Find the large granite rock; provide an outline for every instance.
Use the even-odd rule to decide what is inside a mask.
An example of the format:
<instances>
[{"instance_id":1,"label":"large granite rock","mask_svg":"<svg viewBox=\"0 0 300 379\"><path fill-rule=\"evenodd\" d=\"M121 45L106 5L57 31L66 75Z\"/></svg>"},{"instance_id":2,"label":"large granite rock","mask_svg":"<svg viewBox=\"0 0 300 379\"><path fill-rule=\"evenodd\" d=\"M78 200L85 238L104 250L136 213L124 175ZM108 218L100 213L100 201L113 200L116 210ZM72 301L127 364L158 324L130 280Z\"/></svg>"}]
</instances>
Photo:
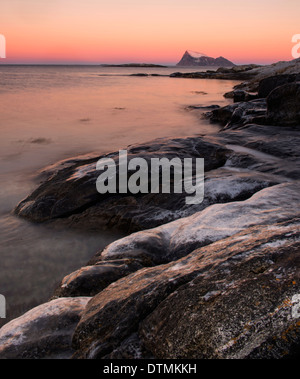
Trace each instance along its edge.
<instances>
[{"instance_id":1,"label":"large granite rock","mask_svg":"<svg viewBox=\"0 0 300 379\"><path fill-rule=\"evenodd\" d=\"M224 129L229 128L239 128L248 124L261 122L265 122L266 115L267 111L267 104L265 99L253 99L255 100L245 101L239 102L222 107L217 109L213 109L213 110L204 114L212 123L218 123L222 125Z\"/></svg>"},{"instance_id":2,"label":"large granite rock","mask_svg":"<svg viewBox=\"0 0 300 379\"><path fill-rule=\"evenodd\" d=\"M86 279L92 284L89 290L101 291L92 298L64 298L55 300L36 309L1 329L0 336L1 346L0 357L69 357L72 353L74 358L149 358L265 358L292 357L299 351L299 320L294 308L295 295L300 293L299 269L300 259L299 180L264 189L245 201L213 205L194 215L151 230L136 233L112 244L96 256L86 269L71 275L63 281L63 288L73 290L82 279L74 294L81 297L80 286L87 294L87 288L83 284ZM111 284L103 268L111 269L113 262L119 273ZM126 260L131 264L136 260L136 267L119 272ZM147 260L153 267L145 267ZM73 341L70 349L70 338L73 334ZM90 269L95 265L95 273Z\"/></svg>"},{"instance_id":3,"label":"large granite rock","mask_svg":"<svg viewBox=\"0 0 300 379\"><path fill-rule=\"evenodd\" d=\"M248 206L244 202L240 208L239 203L234 204L228 204L225 208L212 207L193 216L147 231L136 233L112 243L102 251L98 252L90 261L87 266L65 277L55 292L54 296L62 297L79 296L93 296L115 281L132 273L144 267L154 266L175 260L191 252L194 248L202 246L227 236L233 232L232 226L233 222L230 222L230 228L226 230L227 216L222 216L222 210L226 211L229 210L232 217L237 216L237 223L241 228L248 227L241 222L248 221L238 214ZM253 222L252 212L255 212L255 200L258 206L267 207L263 200L256 201L260 197L258 196L253 199L248 200L249 204L247 210ZM218 217L223 226L214 228L213 217ZM262 222L263 218L256 217L256 222ZM186 229L191 231L186 233L183 239L183 233ZM234 232L241 231L238 227ZM271 211L270 216L274 216ZM193 235L194 232L198 234Z\"/></svg>"},{"instance_id":4,"label":"large granite rock","mask_svg":"<svg viewBox=\"0 0 300 379\"><path fill-rule=\"evenodd\" d=\"M268 117L270 121L276 125L289 126L291 125L300 126L300 82L296 82L288 84L275 88L269 95L267 99L268 113ZM300 73L299 76L300 79Z\"/></svg>"},{"instance_id":5,"label":"large granite rock","mask_svg":"<svg viewBox=\"0 0 300 379\"><path fill-rule=\"evenodd\" d=\"M141 259L128 259L123 259L109 261L97 262L95 264L84 267L65 277L54 293L53 298L62 297L90 296L94 296L100 292L110 284L121 278L126 276L133 272L137 271L147 265L148 261Z\"/></svg>"},{"instance_id":6,"label":"large granite rock","mask_svg":"<svg viewBox=\"0 0 300 379\"><path fill-rule=\"evenodd\" d=\"M113 198L113 201L121 197L123 202L132 201L125 198L129 195L101 196L96 189L96 181L100 174L96 169L96 164L99 159L104 158L111 158L116 161L117 171L119 170L119 152L114 153L85 160L71 160L72 164L66 161L66 167L62 166L62 168L49 177L44 182L35 192L17 206L16 212L18 215L34 221L40 222L52 219L67 217L85 210L90 207L100 202L102 211L105 212L104 202ZM210 171L223 165L226 161L227 149L220 145L211 143L199 138L181 138L176 139L160 139L143 144L128 147L128 160L136 157L143 158L150 164L151 158L205 158L205 170Z\"/></svg>"},{"instance_id":7,"label":"large granite rock","mask_svg":"<svg viewBox=\"0 0 300 379\"><path fill-rule=\"evenodd\" d=\"M288 84L295 82L300 81L300 73L298 74L282 75L278 75L265 78L260 81L259 86L258 93L258 97L262 98L266 98L274 89L283 85Z\"/></svg>"},{"instance_id":8,"label":"large granite rock","mask_svg":"<svg viewBox=\"0 0 300 379\"><path fill-rule=\"evenodd\" d=\"M246 91L237 89L224 94L224 97L227 98L232 98L234 101L234 103L241 102L247 102L249 101L258 99L260 97L255 93L250 93Z\"/></svg>"},{"instance_id":9,"label":"large granite rock","mask_svg":"<svg viewBox=\"0 0 300 379\"><path fill-rule=\"evenodd\" d=\"M294 74L298 75L300 71L300 58L290 61L282 61L269 65L257 67L248 72L251 73L251 77L242 83L235 86L235 89L241 89L250 92L258 92L261 84L263 80L272 77L276 76L289 75L294 75ZM277 83L270 79L263 84L266 84L266 91L270 83ZM281 82L280 84L286 84ZM262 93L263 96L266 93Z\"/></svg>"},{"instance_id":10,"label":"large granite rock","mask_svg":"<svg viewBox=\"0 0 300 379\"><path fill-rule=\"evenodd\" d=\"M36 222L53 221L69 227L94 230L113 228L127 232L132 232L156 227L182 217L186 217L205 208L213 203L224 203L248 198L261 189L281 182L281 179L265 173L261 174L249 171L241 171L224 166L234 152L219 143L217 138L200 138L195 137L183 139L160 139L147 144L128 147L128 158L141 157L149 161L152 157L181 158L205 158L205 195L203 203L192 205L186 204L187 193L177 194L140 194L136 195L126 194L116 194L100 195L96 188L96 181L100 173L96 169L96 163L100 157L74 160L65 162L59 167L51 167L49 171L43 174L43 183L33 194L19 204L15 211L17 215ZM107 155L115 160L118 166L118 153Z\"/></svg>"},{"instance_id":11,"label":"large granite rock","mask_svg":"<svg viewBox=\"0 0 300 379\"><path fill-rule=\"evenodd\" d=\"M239 128L252 123L263 125L300 126L300 82L295 82L275 87L270 93L266 99L258 99L238 102L221 108L218 108L203 114L213 123L219 123L225 128Z\"/></svg>"},{"instance_id":12,"label":"large granite rock","mask_svg":"<svg viewBox=\"0 0 300 379\"><path fill-rule=\"evenodd\" d=\"M176 278L178 282L186 275L186 283L180 286L155 308L151 314L140 324L139 333L145 347L157 358L170 359L176 358L202 359L289 358L300 357L300 316L293 318L293 300L300 292L300 227L299 218L279 224L274 224L267 227L253 227L246 232L211 245L192 254L186 259L169 268L180 272ZM194 279L187 273L192 266L194 271Z\"/></svg>"},{"instance_id":13,"label":"large granite rock","mask_svg":"<svg viewBox=\"0 0 300 379\"><path fill-rule=\"evenodd\" d=\"M172 263L140 270L112 284L93 298L87 306L74 335L73 344L77 358L99 358L110 354L118 349L131 336L138 331L140 340L149 353L158 358L234 358L258 356L263 357L292 355L295 345L299 347L298 320L292 318L292 297L299 293L300 233L298 213L299 201L299 182L286 184L263 190L245 202L213 206L195 215L147 232L141 232L133 237L128 237L110 246L102 255L102 259L129 257L141 243L144 247L144 253L155 254L152 241L160 240L161 249L155 253Z\"/></svg>"},{"instance_id":14,"label":"large granite rock","mask_svg":"<svg viewBox=\"0 0 300 379\"><path fill-rule=\"evenodd\" d=\"M67 359L71 357L74 352L71 346L72 336L81 316L82 312L90 298L77 297L79 298L61 298L42 305L35 308L19 318L12 321L0 329L0 359Z\"/></svg>"},{"instance_id":15,"label":"large granite rock","mask_svg":"<svg viewBox=\"0 0 300 379\"><path fill-rule=\"evenodd\" d=\"M232 167L232 169L239 168L239 170L247 170L253 172L261 172L275 175L277 179L282 178L282 180L300 179L300 152L299 148L300 140L300 134L297 128L284 127L280 126L250 124L240 129L229 128L219 133L220 142L227 144L228 148L234 150L234 154L227 161L226 166Z\"/></svg>"},{"instance_id":16,"label":"large granite rock","mask_svg":"<svg viewBox=\"0 0 300 379\"><path fill-rule=\"evenodd\" d=\"M193 215L153 229L133 234L112 243L93 259L100 257L96 262L118 259L131 258L136 258L141 255L148 256L155 265L164 263L181 258L195 249L229 236L257 223L262 225L277 220L282 220L292 214L295 218L298 214L297 204L300 204L296 194L299 189L299 181L279 185L260 191L249 199L243 202L233 202L226 204L216 204L209 207L204 210Z\"/></svg>"},{"instance_id":17,"label":"large granite rock","mask_svg":"<svg viewBox=\"0 0 300 379\"><path fill-rule=\"evenodd\" d=\"M100 174L96 169L96 163L101 158L112 158L116 163L118 173L119 169L119 151L105 156L77 160L72 160L71 165L68 161L61 168L54 171L53 175L45 175L46 179L35 192L19 204L15 211L17 215L36 222L42 222L51 220L64 219L67 223L97 230L101 228L118 228L128 232L153 227L172 220L177 217L175 211L181 208L181 204L185 204L186 193L170 195L166 194L139 194L133 197L130 193L122 194L111 194L101 195L97 192L96 181ZM159 139L148 143L128 147L128 160L136 157L143 158L150 164L151 158L205 158L205 172L223 166L226 161L228 150L219 144L210 142L194 137L195 138L169 139Z\"/></svg>"}]
</instances>

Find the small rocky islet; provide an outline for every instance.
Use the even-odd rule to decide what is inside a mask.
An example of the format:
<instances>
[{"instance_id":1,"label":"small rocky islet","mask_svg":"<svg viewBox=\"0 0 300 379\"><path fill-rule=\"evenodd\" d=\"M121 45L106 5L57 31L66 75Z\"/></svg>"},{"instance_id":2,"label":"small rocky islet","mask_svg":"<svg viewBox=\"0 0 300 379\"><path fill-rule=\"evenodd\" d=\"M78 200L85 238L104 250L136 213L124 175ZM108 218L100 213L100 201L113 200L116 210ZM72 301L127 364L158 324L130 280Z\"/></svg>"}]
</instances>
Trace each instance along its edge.
<instances>
[{"instance_id":1,"label":"small rocky islet","mask_svg":"<svg viewBox=\"0 0 300 379\"><path fill-rule=\"evenodd\" d=\"M34 222L44 222L66 227L95 230L115 228L126 232L127 236L111 244L94 256L87 265L64 278L49 301L5 325L0 331L0 358L73 358L77 359L122 358L138 359L145 358L178 359L239 358L297 358L300 354L300 320L296 300L300 292L300 217L299 213L300 167L300 59L289 62L282 62L269 66L237 66L206 73L174 74L173 78L200 78L236 79L244 81L225 96L233 98L233 103L224 107L215 106L206 109L198 105L189 110L222 126L220 132L212 135L183 138L166 138L128 147L129 158L205 158L205 195L203 203L186 206L184 194L172 194L112 195L102 196L97 193L95 183L97 178L96 163L102 156L95 154L61 162L44 170L41 175L42 184L15 208L15 214ZM104 155L113 159L118 166L118 152Z\"/></svg>"}]
</instances>

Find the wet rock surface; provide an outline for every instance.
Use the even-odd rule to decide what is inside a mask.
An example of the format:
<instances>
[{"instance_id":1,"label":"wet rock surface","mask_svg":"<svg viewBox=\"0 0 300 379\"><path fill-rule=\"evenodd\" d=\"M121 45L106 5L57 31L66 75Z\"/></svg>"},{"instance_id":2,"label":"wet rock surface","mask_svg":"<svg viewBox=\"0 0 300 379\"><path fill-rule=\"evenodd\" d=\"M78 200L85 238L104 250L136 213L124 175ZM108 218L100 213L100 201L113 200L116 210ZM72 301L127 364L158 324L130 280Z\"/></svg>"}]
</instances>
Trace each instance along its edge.
<instances>
[{"instance_id":1,"label":"wet rock surface","mask_svg":"<svg viewBox=\"0 0 300 379\"><path fill-rule=\"evenodd\" d=\"M210 204L247 198L262 188L278 183L278 179L271 176L255 175L250 172L240 173L223 168L232 152L215 140L196 137L184 139L152 141L148 144L130 147L128 158L141 157L148 161L152 158L166 157L170 159L177 157L184 158L205 158L206 186L205 201L199 205L191 206L186 204L187 193L177 194L142 194L138 196L124 195L100 195L96 188L96 181L100 173L96 169L96 163L100 157L92 159L68 162L60 169L52 170L50 175L44 174L47 180L31 195L18 205L15 212L20 216L36 222L41 222L60 219L60 222L73 227L98 230L102 228L116 228L130 232L157 226L191 214L202 209ZM118 166L118 156L117 153L106 156L116 160ZM235 184L235 189L231 190Z\"/></svg>"},{"instance_id":2,"label":"wet rock surface","mask_svg":"<svg viewBox=\"0 0 300 379\"><path fill-rule=\"evenodd\" d=\"M246 232L202 249L203 256L199 250L188 257L193 260L194 254L198 256L199 271L194 270L195 278L191 280L187 274L187 282L167 297L139 326L139 333L146 348L159 358L242 359L247 358L291 358L299 355L300 329L300 321L292 317L293 298L299 291L299 267L300 261L299 220L294 219L281 224L273 225L267 229L254 227ZM185 265L179 270L184 276Z\"/></svg>"},{"instance_id":3,"label":"wet rock surface","mask_svg":"<svg viewBox=\"0 0 300 379\"><path fill-rule=\"evenodd\" d=\"M170 140L157 140L144 145L133 146L129 148L129 157L144 157L148 162L152 157L184 158L188 157L205 159L205 196L202 204L186 205L187 194L154 194L124 195L116 194L100 195L96 188L96 181L100 173L96 169L96 163L100 157L67 161L59 167L50 168L49 172L43 172L43 183L33 194L19 204L15 211L16 214L35 222L51 221L63 226L93 231L104 229L117 229L128 233L151 228L185 217L202 210L212 204L229 202L239 200L245 200L261 189L283 182L287 178L297 178L299 170L298 161L299 156L298 152L299 134L294 130L287 129L282 133L278 128L266 126L261 128L252 124L240 131L241 122L253 121L251 114L254 106L263 107L266 101L255 101L239 103L225 107L226 116L230 123L222 132L215 136ZM223 119L223 108L212 111L218 120ZM116 160L118 166L118 154L114 153L107 156ZM256 154L254 150L271 155L271 157ZM240 146L250 148L245 151L238 148Z\"/></svg>"},{"instance_id":4,"label":"wet rock surface","mask_svg":"<svg viewBox=\"0 0 300 379\"><path fill-rule=\"evenodd\" d=\"M142 358L146 357L163 358L198 358L289 357L296 354L299 343L299 320L292 317L293 296L299 292L299 267L300 221L298 216L299 202L299 182L279 185L262 190L247 201L225 204L216 204L197 214L151 230L135 234L112 244L95 258L94 264L132 258L140 259L148 255L153 260L169 262L151 267L145 267L112 283L87 302L73 336L72 348L73 358ZM29 345L19 344L10 356L26 356ZM9 332L2 329L2 345L12 348ZM42 347L43 335L48 330L42 324L39 330L44 331L34 343ZM27 323L19 319L22 338ZM33 315L26 315L32 323L35 319L34 314L39 312L33 310ZM71 307L65 302L73 299L62 298L65 308ZM0 352L0 358L6 357L8 349ZM52 320L46 312L45 316L47 324ZM64 284L70 279L64 279Z\"/></svg>"},{"instance_id":5,"label":"wet rock surface","mask_svg":"<svg viewBox=\"0 0 300 379\"><path fill-rule=\"evenodd\" d=\"M144 267L143 264L143 260L140 264L138 259L128 259L123 259L99 262L94 265L84 267L64 278L61 284L54 293L53 298L60 297L92 296L93 296L100 292L110 284L127 275Z\"/></svg>"},{"instance_id":6,"label":"wet rock surface","mask_svg":"<svg viewBox=\"0 0 300 379\"><path fill-rule=\"evenodd\" d=\"M253 123L265 122L266 115L267 111L267 104L266 99L254 99L256 100L238 102L206 113L206 117L209 118L212 123L218 123L227 128L234 128L241 127L248 124Z\"/></svg>"},{"instance_id":7,"label":"wet rock surface","mask_svg":"<svg viewBox=\"0 0 300 379\"><path fill-rule=\"evenodd\" d=\"M292 318L292 297L299 292L299 221L297 210L291 209L299 205L298 195L299 185L279 185L264 190L246 202L225 205L227 213L220 204L213 206L201 213L146 233L140 232L143 243L151 247L154 236L159 231L161 240L168 241L161 251L168 251L168 260L184 257L171 263L141 270L112 284L92 299L84 313L74 335L73 346L81 358L98 358L109 354L134 333L138 332L148 352L159 358L210 358L226 356L225 348L231 351L231 342L246 330L240 337L247 354L239 351L238 344L231 358L250 354L251 348L263 346L266 341L297 326L297 321ZM104 252L103 259L117 255L127 256L134 247L127 239ZM274 328L265 330L265 339L258 332L269 322L274 322ZM279 193L285 193L286 202L281 208ZM246 339L257 341L250 346ZM131 241L135 244L139 236Z\"/></svg>"},{"instance_id":8,"label":"wet rock surface","mask_svg":"<svg viewBox=\"0 0 300 379\"><path fill-rule=\"evenodd\" d=\"M52 169L50 174L44 173L45 180L35 192L19 204L15 211L17 215L35 222L43 222L51 220L63 219L63 223L73 227L94 230L113 228L128 232L154 227L173 220L181 216L178 212L185 206L187 193L168 195L170 194L141 194L132 197L130 193L100 195L97 191L96 182L101 172L96 170L96 164L100 158L112 158L115 162L119 173L119 152L93 158L67 161L61 168ZM148 162L151 168L151 158L205 158L205 171L209 172L224 165L229 151L223 146L215 142L211 142L198 138L192 137L183 139L159 139L148 143L128 147L128 160L136 157L143 158Z\"/></svg>"},{"instance_id":9,"label":"wet rock surface","mask_svg":"<svg viewBox=\"0 0 300 379\"><path fill-rule=\"evenodd\" d=\"M276 125L280 124L284 126L296 126L300 124L300 82L293 82L295 83L286 84L282 86L277 87L271 92L267 98L268 118L272 122ZM300 73L299 75L298 75L300 80Z\"/></svg>"},{"instance_id":10,"label":"wet rock surface","mask_svg":"<svg viewBox=\"0 0 300 379\"><path fill-rule=\"evenodd\" d=\"M232 98L234 101L234 103L241 102L249 101L258 99L260 97L259 95L254 93L250 93L246 91L237 89L237 90L232 91L225 94L224 95L225 98ZM262 97L264 96L260 96Z\"/></svg>"},{"instance_id":11,"label":"wet rock surface","mask_svg":"<svg viewBox=\"0 0 300 379\"><path fill-rule=\"evenodd\" d=\"M300 81L300 74L292 74L288 75L278 75L265 78L260 81L258 91L258 97L261 98L265 98L275 89L280 86Z\"/></svg>"},{"instance_id":12,"label":"wet rock surface","mask_svg":"<svg viewBox=\"0 0 300 379\"><path fill-rule=\"evenodd\" d=\"M75 328L79 321L83 310L91 298L63 298L52 301L35 308L19 318L10 322L0 329L0 359L66 359L71 358L74 352L71 346L72 338Z\"/></svg>"},{"instance_id":13,"label":"wet rock surface","mask_svg":"<svg viewBox=\"0 0 300 379\"><path fill-rule=\"evenodd\" d=\"M241 96L241 100L233 104L220 108L218 108L204 114L213 123L219 123L225 128L239 128L249 124L254 123L261 125L275 125L296 127L299 128L300 122L300 82L295 81L288 84L280 84L288 81L292 77L285 75L279 75L269 83L266 83L261 92L269 93L266 98L251 99L245 102L246 95ZM294 79L299 75L292 75ZM241 91L233 91L235 93Z\"/></svg>"},{"instance_id":14,"label":"wet rock surface","mask_svg":"<svg viewBox=\"0 0 300 379\"><path fill-rule=\"evenodd\" d=\"M265 66L255 67L251 70L252 78L236 86L235 89L241 89L250 92L258 92L261 84L264 79L268 79L268 84L275 83L275 87L272 85L273 89L279 85L285 84L287 83L277 82L273 80L267 78L272 78L276 76L282 76L299 75L300 69L300 59L294 59L296 60L279 62L269 65ZM260 95L266 96L271 92Z\"/></svg>"},{"instance_id":15,"label":"wet rock surface","mask_svg":"<svg viewBox=\"0 0 300 379\"><path fill-rule=\"evenodd\" d=\"M282 184L259 192L247 201L224 204L217 204L193 215L153 229L136 233L112 243L102 251L101 251L89 262L88 266L64 278L59 288L56 292L56 296L74 296L74 290L77 296L93 296L96 289L103 289L118 278L126 276L144 267L152 267L182 258L196 249L232 235L256 223L267 224L273 220L283 220L290 215L295 218L298 213L297 205L298 201L296 193L299 189L299 182L289 184ZM104 268L108 267L109 275L98 275ZM287 197L283 199L279 197L285 192ZM289 202L294 202L292 206Z\"/></svg>"}]
</instances>

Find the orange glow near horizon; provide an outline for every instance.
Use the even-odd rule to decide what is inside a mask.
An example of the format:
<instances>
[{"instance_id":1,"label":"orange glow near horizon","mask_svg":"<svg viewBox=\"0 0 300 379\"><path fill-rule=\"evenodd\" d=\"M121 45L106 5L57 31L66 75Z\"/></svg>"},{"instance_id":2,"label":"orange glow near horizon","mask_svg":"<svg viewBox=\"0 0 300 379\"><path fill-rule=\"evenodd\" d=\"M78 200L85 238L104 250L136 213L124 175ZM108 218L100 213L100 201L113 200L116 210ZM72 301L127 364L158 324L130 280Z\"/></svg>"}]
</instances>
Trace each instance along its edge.
<instances>
[{"instance_id":1,"label":"orange glow near horizon","mask_svg":"<svg viewBox=\"0 0 300 379\"><path fill-rule=\"evenodd\" d=\"M0 63L118 63L140 62L176 64L186 49L198 51L213 57L223 56L236 63L269 63L281 60L291 60L292 36L300 33L299 17L300 11L300 0L294 0L229 0L225 1L217 0L204 1L196 0L84 0L53 0L48 2L39 0L1 0L0 11L0 33L6 37L7 47L7 58Z\"/></svg>"}]
</instances>

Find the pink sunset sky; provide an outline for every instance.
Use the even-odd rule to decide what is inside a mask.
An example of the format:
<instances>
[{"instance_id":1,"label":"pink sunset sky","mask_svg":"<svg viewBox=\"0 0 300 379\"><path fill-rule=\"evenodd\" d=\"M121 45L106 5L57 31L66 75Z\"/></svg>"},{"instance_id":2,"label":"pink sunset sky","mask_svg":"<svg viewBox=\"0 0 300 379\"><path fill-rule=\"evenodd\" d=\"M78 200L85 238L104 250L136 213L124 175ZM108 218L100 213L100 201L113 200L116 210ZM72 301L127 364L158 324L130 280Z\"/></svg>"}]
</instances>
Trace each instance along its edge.
<instances>
[{"instance_id":1,"label":"pink sunset sky","mask_svg":"<svg viewBox=\"0 0 300 379\"><path fill-rule=\"evenodd\" d=\"M177 64L186 49L197 51L213 57L223 56L236 63L270 63L281 60L291 60L292 36L300 33L300 0L149 0L0 0L0 34L5 35L7 47L7 60L2 59L0 63L85 63L89 64L143 62L169 64Z\"/></svg>"}]
</instances>

